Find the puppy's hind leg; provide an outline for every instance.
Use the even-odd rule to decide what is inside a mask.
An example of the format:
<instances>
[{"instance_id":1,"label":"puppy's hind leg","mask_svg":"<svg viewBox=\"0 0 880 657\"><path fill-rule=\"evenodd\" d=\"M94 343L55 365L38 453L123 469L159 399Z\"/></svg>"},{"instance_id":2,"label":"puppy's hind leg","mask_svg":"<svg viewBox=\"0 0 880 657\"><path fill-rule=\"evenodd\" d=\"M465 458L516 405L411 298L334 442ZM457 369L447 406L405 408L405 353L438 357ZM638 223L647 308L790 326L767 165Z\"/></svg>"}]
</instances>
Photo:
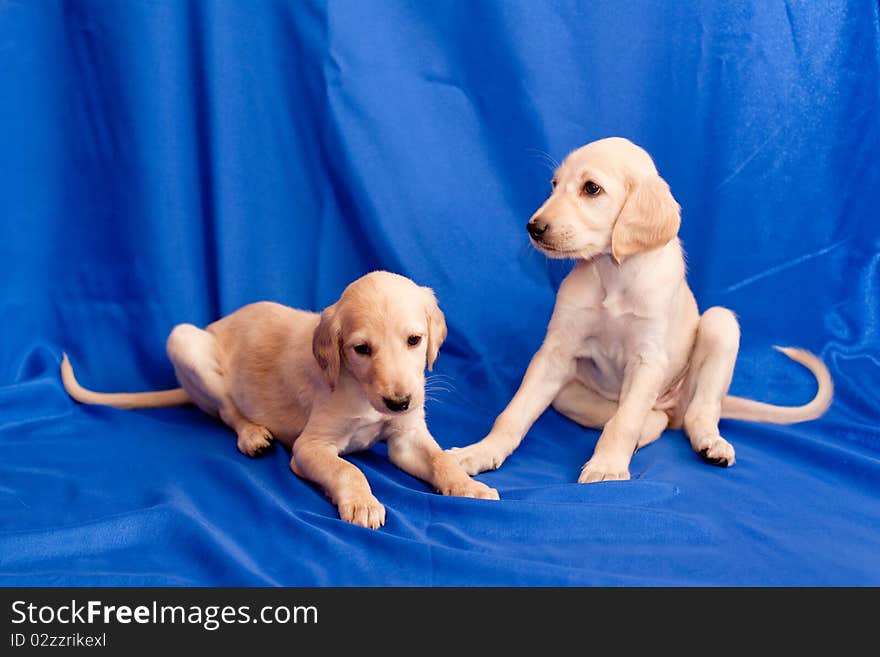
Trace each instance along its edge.
<instances>
[{"instance_id":1,"label":"puppy's hind leg","mask_svg":"<svg viewBox=\"0 0 880 657\"><path fill-rule=\"evenodd\" d=\"M236 432L238 449L244 454L253 457L260 455L272 444L273 437L267 428L250 421L241 414L231 398L216 339L212 334L191 324L180 324L175 327L169 336L166 347L168 355L174 366L178 380L195 404L206 413L219 417Z\"/></svg>"},{"instance_id":2,"label":"puppy's hind leg","mask_svg":"<svg viewBox=\"0 0 880 657\"><path fill-rule=\"evenodd\" d=\"M739 346L740 332L738 323L732 311L722 307L712 307L701 316L687 379L687 405L684 417L684 428L694 450L710 463L725 467L733 465L735 461L734 447L720 435L718 424L720 419L722 402L728 391L732 378Z\"/></svg>"},{"instance_id":3,"label":"puppy's hind leg","mask_svg":"<svg viewBox=\"0 0 880 657\"><path fill-rule=\"evenodd\" d=\"M578 381L572 381L565 386L553 402L552 406L558 412L584 427L596 429L602 429L618 410L618 404L603 397L585 386ZM664 412L652 410L646 418L636 449L641 448L656 441L667 427L668 423L668 417Z\"/></svg>"}]
</instances>

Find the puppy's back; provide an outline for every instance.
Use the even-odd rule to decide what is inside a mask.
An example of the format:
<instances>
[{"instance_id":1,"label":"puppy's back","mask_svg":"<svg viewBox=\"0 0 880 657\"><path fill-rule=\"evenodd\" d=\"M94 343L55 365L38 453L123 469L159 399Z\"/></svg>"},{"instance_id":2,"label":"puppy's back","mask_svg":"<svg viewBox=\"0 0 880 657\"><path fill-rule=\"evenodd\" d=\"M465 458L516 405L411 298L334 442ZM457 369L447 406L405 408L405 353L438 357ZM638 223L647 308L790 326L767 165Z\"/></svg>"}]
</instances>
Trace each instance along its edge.
<instances>
[{"instance_id":1,"label":"puppy's back","mask_svg":"<svg viewBox=\"0 0 880 657\"><path fill-rule=\"evenodd\" d=\"M221 365L228 378L229 390L237 407L249 419L266 427L283 442L298 434L310 413L317 386L325 385L322 374L312 352L312 338L320 318L319 314L292 308L273 302L258 302L245 306L208 326L207 330L216 337L223 361Z\"/></svg>"}]
</instances>

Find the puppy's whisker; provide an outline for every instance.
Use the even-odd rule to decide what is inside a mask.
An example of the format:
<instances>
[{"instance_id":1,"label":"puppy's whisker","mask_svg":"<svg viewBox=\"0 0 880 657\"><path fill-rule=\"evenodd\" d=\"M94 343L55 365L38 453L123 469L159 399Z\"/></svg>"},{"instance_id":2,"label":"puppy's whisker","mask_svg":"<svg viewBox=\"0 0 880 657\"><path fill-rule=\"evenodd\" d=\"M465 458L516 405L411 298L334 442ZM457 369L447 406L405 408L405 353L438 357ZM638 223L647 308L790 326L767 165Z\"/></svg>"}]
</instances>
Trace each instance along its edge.
<instances>
[{"instance_id":1,"label":"puppy's whisker","mask_svg":"<svg viewBox=\"0 0 880 657\"><path fill-rule=\"evenodd\" d=\"M535 148L525 148L526 152L541 158L542 162L551 172L556 170L560 166L558 161L555 160L548 152Z\"/></svg>"},{"instance_id":2,"label":"puppy's whisker","mask_svg":"<svg viewBox=\"0 0 880 657\"><path fill-rule=\"evenodd\" d=\"M451 377L431 377L426 379L426 384L430 385L434 383L439 383L452 385L454 379Z\"/></svg>"},{"instance_id":3,"label":"puppy's whisker","mask_svg":"<svg viewBox=\"0 0 880 657\"><path fill-rule=\"evenodd\" d=\"M456 390L452 377L448 377L444 375L434 375L436 376L426 378L426 389L431 390L435 389L450 392Z\"/></svg>"},{"instance_id":4,"label":"puppy's whisker","mask_svg":"<svg viewBox=\"0 0 880 657\"><path fill-rule=\"evenodd\" d=\"M443 379L435 380L426 380L425 385L428 386L436 385L447 386L454 386L453 380L449 379Z\"/></svg>"},{"instance_id":5,"label":"puppy's whisker","mask_svg":"<svg viewBox=\"0 0 880 657\"><path fill-rule=\"evenodd\" d=\"M541 255L534 247L528 239L520 246L519 252L519 256L526 258L530 258L540 257Z\"/></svg>"}]
</instances>

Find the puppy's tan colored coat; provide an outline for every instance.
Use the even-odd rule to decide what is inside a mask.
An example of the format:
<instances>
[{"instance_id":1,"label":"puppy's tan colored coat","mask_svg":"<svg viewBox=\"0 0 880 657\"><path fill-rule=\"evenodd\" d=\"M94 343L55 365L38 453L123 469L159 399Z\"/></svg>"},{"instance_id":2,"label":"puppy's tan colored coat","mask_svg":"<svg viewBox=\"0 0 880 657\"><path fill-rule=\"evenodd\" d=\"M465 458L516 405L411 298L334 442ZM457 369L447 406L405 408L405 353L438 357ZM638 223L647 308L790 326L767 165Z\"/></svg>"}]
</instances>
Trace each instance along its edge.
<instances>
[{"instance_id":1,"label":"puppy's tan colored coat","mask_svg":"<svg viewBox=\"0 0 880 657\"><path fill-rule=\"evenodd\" d=\"M405 277L381 271L368 274L349 285L338 301L319 315L269 302L250 304L202 329L189 324L177 325L168 338L166 349L182 388L148 393L95 393L78 385L66 355L62 362L62 379L69 394L78 401L127 408L147 408L192 403L236 430L238 449L250 457L259 454L276 438L292 449L291 468L296 474L320 485L336 506L343 520L374 529L385 523L385 508L373 495L364 474L340 455L368 448L382 438L387 439L389 459L406 472L432 484L441 494L498 500L497 491L471 479L454 458L442 451L427 429L424 411L425 364L431 369L446 335L445 319L432 290L420 287Z\"/></svg>"},{"instance_id":2,"label":"puppy's tan colored coat","mask_svg":"<svg viewBox=\"0 0 880 657\"><path fill-rule=\"evenodd\" d=\"M530 220L527 227L534 245L549 257L577 259L577 265L561 284L544 342L533 358L518 391L482 442L451 450L470 474L498 467L517 447L535 420L550 406L583 426L603 429L592 456L582 468L580 483L629 478L629 463L635 450L658 439L667 426L683 426L694 450L715 465L731 466L735 461L734 448L718 433L720 417L790 424L820 417L831 403L834 388L828 370L817 357L801 349L779 348L786 355L810 369L820 384L815 399L802 407L780 407L727 395L739 346L739 325L731 310L714 306L701 315L685 277L685 266L679 238L680 208L646 151L620 137L590 143L569 155L554 175L552 194Z\"/></svg>"}]
</instances>

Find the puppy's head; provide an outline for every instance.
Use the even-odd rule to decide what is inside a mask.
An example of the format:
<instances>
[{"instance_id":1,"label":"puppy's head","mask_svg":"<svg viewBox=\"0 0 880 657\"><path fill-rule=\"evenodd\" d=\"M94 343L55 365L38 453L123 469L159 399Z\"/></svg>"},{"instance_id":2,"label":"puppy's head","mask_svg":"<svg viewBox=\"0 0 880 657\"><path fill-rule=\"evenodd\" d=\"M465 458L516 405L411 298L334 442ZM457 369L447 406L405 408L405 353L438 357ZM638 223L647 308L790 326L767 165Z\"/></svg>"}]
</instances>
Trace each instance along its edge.
<instances>
[{"instance_id":1,"label":"puppy's head","mask_svg":"<svg viewBox=\"0 0 880 657\"><path fill-rule=\"evenodd\" d=\"M377 271L366 275L350 284L336 303L324 310L313 338L313 352L331 389L336 386L341 369L345 368L359 384L373 408L384 414L401 414L424 404L425 366L431 369L447 333L445 318L431 289L418 286L408 278L383 271Z\"/></svg>"},{"instance_id":2,"label":"puppy's head","mask_svg":"<svg viewBox=\"0 0 880 657\"><path fill-rule=\"evenodd\" d=\"M641 148L624 138L609 138L590 143L571 153L556 171L552 182L553 192L526 225L534 246L550 257L588 259L603 253L611 253L618 263L632 255L664 245L677 235L680 224L680 207L673 197L666 182L660 177L650 156Z\"/></svg>"}]
</instances>

